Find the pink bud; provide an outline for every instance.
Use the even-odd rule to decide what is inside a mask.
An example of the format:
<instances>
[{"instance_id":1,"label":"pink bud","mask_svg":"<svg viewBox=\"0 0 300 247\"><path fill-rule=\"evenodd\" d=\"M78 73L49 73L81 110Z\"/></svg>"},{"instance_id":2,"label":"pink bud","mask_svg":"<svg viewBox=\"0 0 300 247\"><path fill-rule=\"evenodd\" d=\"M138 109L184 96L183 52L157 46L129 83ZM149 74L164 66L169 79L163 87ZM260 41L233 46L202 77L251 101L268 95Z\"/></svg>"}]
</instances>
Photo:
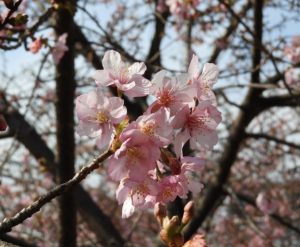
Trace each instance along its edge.
<instances>
[{"instance_id":1,"label":"pink bud","mask_svg":"<svg viewBox=\"0 0 300 247\"><path fill-rule=\"evenodd\" d=\"M193 201L189 201L185 206L184 209L184 213L182 219L182 224L186 225L191 219L193 216L194 207L194 203Z\"/></svg>"}]
</instances>

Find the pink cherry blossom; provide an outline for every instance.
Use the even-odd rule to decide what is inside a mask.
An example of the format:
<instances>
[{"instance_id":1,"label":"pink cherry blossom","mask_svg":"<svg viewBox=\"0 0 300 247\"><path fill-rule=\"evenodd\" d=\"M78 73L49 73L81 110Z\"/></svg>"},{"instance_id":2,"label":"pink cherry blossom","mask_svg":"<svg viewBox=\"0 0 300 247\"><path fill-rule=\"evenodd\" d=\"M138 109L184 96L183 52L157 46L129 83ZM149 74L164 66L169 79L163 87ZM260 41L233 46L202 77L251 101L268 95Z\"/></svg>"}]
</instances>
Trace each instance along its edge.
<instances>
[{"instance_id":1,"label":"pink cherry blossom","mask_svg":"<svg viewBox=\"0 0 300 247\"><path fill-rule=\"evenodd\" d=\"M117 97L107 97L99 91L95 90L88 93L80 95L76 100L76 110L77 116L79 120L79 125L76 131L81 135L87 135L91 137L97 137L97 145L100 149L106 147L110 145L114 135L114 125L119 124L125 117L127 113L126 108L122 105L124 104L123 100Z\"/></svg>"},{"instance_id":2,"label":"pink cherry blossom","mask_svg":"<svg viewBox=\"0 0 300 247\"><path fill-rule=\"evenodd\" d=\"M130 66L123 62L119 53L115 51L111 50L105 53L102 62L104 70L97 70L93 77L95 80L97 85L102 86L106 86L115 85L119 90L124 92L127 96L132 97L138 97L145 96L149 94L149 89L151 85L150 81L142 76L146 70L146 67L144 63L135 63Z\"/></svg>"},{"instance_id":3,"label":"pink cherry blossom","mask_svg":"<svg viewBox=\"0 0 300 247\"><path fill-rule=\"evenodd\" d=\"M197 96L198 100L210 100L215 103L216 101L214 93L212 90L212 86L216 83L218 76L219 72L217 67L215 64L209 63L204 64L203 69L201 74L200 75L199 64L199 60L197 56L193 55L191 62L188 69L188 73L190 82L196 86L197 90Z\"/></svg>"},{"instance_id":4,"label":"pink cherry blossom","mask_svg":"<svg viewBox=\"0 0 300 247\"><path fill-rule=\"evenodd\" d=\"M186 187L185 188L186 183L182 184L182 178L179 176L174 175L176 176L169 176L165 177L158 181L159 189L156 200L157 202L166 203L171 202L169 201L174 201L177 196L181 197L182 198L186 198L187 192L188 191Z\"/></svg>"},{"instance_id":5,"label":"pink cherry blossom","mask_svg":"<svg viewBox=\"0 0 300 247\"><path fill-rule=\"evenodd\" d=\"M43 44L43 42L41 38L38 38L34 40L29 46L29 50L34 54L38 52L41 48Z\"/></svg>"},{"instance_id":6,"label":"pink cherry blossom","mask_svg":"<svg viewBox=\"0 0 300 247\"><path fill-rule=\"evenodd\" d=\"M203 185L198 181L194 180L194 176L190 176L194 173L198 173L203 170L203 169L205 163L203 159L198 157L194 157L184 156L181 160L182 163L180 176L182 181L185 181L185 188L187 188L187 190L192 192L193 194L197 194L203 189Z\"/></svg>"},{"instance_id":7,"label":"pink cherry blossom","mask_svg":"<svg viewBox=\"0 0 300 247\"><path fill-rule=\"evenodd\" d=\"M137 120L129 124L123 132L120 137L121 140L124 141L129 138L133 139L140 143L145 142L150 142L155 145L160 147L168 145L172 140L173 128L170 123L170 115L169 111L165 108L161 108L160 110L154 113L148 115L144 115L140 116Z\"/></svg>"},{"instance_id":8,"label":"pink cherry blossom","mask_svg":"<svg viewBox=\"0 0 300 247\"><path fill-rule=\"evenodd\" d=\"M158 189L156 181L149 178L141 179L135 178L137 179L126 178L121 181L119 186L116 192L117 199L120 205L123 203L122 214L122 218L127 218L131 216L134 212L135 208L139 208L143 209L153 207L155 203L155 198L157 194Z\"/></svg>"},{"instance_id":9,"label":"pink cherry blossom","mask_svg":"<svg viewBox=\"0 0 300 247\"><path fill-rule=\"evenodd\" d=\"M154 145L150 144L140 143L133 139L127 139L115 153L115 154L108 159L108 172L110 176L113 180L120 181L122 178L127 177L139 178L146 177L150 170L153 170L156 166L156 161L160 156L160 151L158 147Z\"/></svg>"},{"instance_id":10,"label":"pink cherry blossom","mask_svg":"<svg viewBox=\"0 0 300 247\"><path fill-rule=\"evenodd\" d=\"M284 53L289 60L293 63L295 64L300 62L300 36L294 36L292 39L291 43L290 45L285 47L284 52Z\"/></svg>"},{"instance_id":11,"label":"pink cherry blossom","mask_svg":"<svg viewBox=\"0 0 300 247\"><path fill-rule=\"evenodd\" d=\"M200 0L193 0L189 1L185 0L167 0L166 3L169 6L170 10L171 13L176 16L180 19L187 19L194 16L196 12L196 8L197 6L200 2Z\"/></svg>"},{"instance_id":12,"label":"pink cherry blossom","mask_svg":"<svg viewBox=\"0 0 300 247\"><path fill-rule=\"evenodd\" d=\"M67 46L66 47L67 33L65 33L60 36L59 37L56 43L52 49L52 54L55 64L59 64L60 61L63 57L65 53L65 52L69 50Z\"/></svg>"},{"instance_id":13,"label":"pink cherry blossom","mask_svg":"<svg viewBox=\"0 0 300 247\"><path fill-rule=\"evenodd\" d=\"M173 115L184 106L187 105L190 107L194 107L194 102L195 90L192 86L187 84L187 79L186 75L182 75L178 77L174 78L165 77L166 71L160 71L153 76L152 82L151 95L155 96L157 100L148 108L147 112L154 112L160 108L165 107L170 109L171 115Z\"/></svg>"},{"instance_id":14,"label":"pink cherry blossom","mask_svg":"<svg viewBox=\"0 0 300 247\"><path fill-rule=\"evenodd\" d=\"M172 122L173 126L177 129L182 128L182 131L179 132L175 138L174 148L176 153L180 158L182 148L186 141L190 138L191 147L194 149L199 149L201 148L210 149L217 143L218 139L216 129L221 120L221 115L215 106L212 105L210 101L201 101L192 111L187 107L185 107L177 114Z\"/></svg>"},{"instance_id":15,"label":"pink cherry blossom","mask_svg":"<svg viewBox=\"0 0 300 247\"><path fill-rule=\"evenodd\" d=\"M285 73L285 80L288 86L292 88L300 88L300 70L295 68L289 68ZM284 87L284 85L281 86Z\"/></svg>"},{"instance_id":16,"label":"pink cherry blossom","mask_svg":"<svg viewBox=\"0 0 300 247\"><path fill-rule=\"evenodd\" d=\"M278 204L272 199L268 196L266 192L260 192L257 197L256 200L256 204L257 206L264 214L269 215L273 213L277 210L278 206Z\"/></svg>"}]
</instances>

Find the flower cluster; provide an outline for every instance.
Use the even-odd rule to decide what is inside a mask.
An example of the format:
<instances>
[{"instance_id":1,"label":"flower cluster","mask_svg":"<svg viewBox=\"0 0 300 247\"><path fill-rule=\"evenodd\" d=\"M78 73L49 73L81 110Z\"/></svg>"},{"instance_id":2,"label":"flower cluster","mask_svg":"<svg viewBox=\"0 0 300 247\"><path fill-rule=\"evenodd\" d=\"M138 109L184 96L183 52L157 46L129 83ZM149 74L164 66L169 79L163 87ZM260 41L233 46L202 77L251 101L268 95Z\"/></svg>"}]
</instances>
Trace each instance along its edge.
<instances>
[{"instance_id":1,"label":"flower cluster","mask_svg":"<svg viewBox=\"0 0 300 247\"><path fill-rule=\"evenodd\" d=\"M293 36L292 40L290 45L285 47L284 52L285 55L287 59L291 61L291 63L295 65L299 63L300 63L300 36ZM291 67L286 70L285 75L285 81L288 86L293 89L299 89L300 87L299 85L300 81L300 69L295 66L296 67Z\"/></svg>"},{"instance_id":2,"label":"flower cluster","mask_svg":"<svg viewBox=\"0 0 300 247\"><path fill-rule=\"evenodd\" d=\"M166 71L156 73L151 82L142 76L146 69L145 63L135 63L130 66L123 62L119 53L112 51L107 51L103 59L103 70L96 71L94 78L99 88L89 93L79 96L76 101L76 110L79 121L78 134L85 135L98 138L96 142L99 148L105 148L110 147L115 153L107 160L108 168L108 173L111 179L120 183L116 193L118 203L123 204L122 217L129 217L138 208L146 208L153 207L157 202L166 203L174 200L178 196L185 199L189 190L195 193L200 191L202 186L191 179L192 174L200 171L204 163L203 159L196 157L183 156L182 148L189 141L191 148L197 150L210 150L218 141L216 129L221 120L221 113L217 110L215 97L211 87L216 82L218 75L218 68L213 64L205 64L200 74L198 58L194 55L187 73L174 77L168 77ZM131 97L147 96L151 95L155 100L148 108L145 113L134 121L128 123L127 112L122 99L117 97L107 97L101 91L102 86L113 86L117 88L118 93Z\"/></svg>"},{"instance_id":3,"label":"flower cluster","mask_svg":"<svg viewBox=\"0 0 300 247\"><path fill-rule=\"evenodd\" d=\"M291 43L290 45L285 47L284 52L286 56L292 63L296 64L300 62L300 36L294 36L291 41Z\"/></svg>"},{"instance_id":4,"label":"flower cluster","mask_svg":"<svg viewBox=\"0 0 300 247\"><path fill-rule=\"evenodd\" d=\"M65 33L59 36L57 41L52 49L51 54L52 52L53 59L55 63L55 64L59 64L60 61L63 57L66 51L68 51L68 46L66 45L67 41L67 33Z\"/></svg>"},{"instance_id":5,"label":"flower cluster","mask_svg":"<svg viewBox=\"0 0 300 247\"><path fill-rule=\"evenodd\" d=\"M201 0L160 0L158 3L157 10L160 12L164 12L167 8L168 7L172 15L176 16L179 20L189 19L195 16L196 12L196 8L199 4Z\"/></svg>"}]
</instances>

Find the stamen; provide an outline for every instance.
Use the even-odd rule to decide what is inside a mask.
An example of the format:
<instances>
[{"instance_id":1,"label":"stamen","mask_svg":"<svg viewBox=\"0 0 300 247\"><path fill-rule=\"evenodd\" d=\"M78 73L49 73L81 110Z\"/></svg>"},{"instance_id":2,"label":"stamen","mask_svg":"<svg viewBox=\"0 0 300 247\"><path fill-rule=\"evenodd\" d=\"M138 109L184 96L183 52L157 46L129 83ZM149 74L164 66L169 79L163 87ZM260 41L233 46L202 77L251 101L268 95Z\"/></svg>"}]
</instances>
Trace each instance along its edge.
<instances>
[{"instance_id":1,"label":"stamen","mask_svg":"<svg viewBox=\"0 0 300 247\"><path fill-rule=\"evenodd\" d=\"M142 132L147 135L149 136L153 136L154 135L154 131L156 127L155 123L153 122L148 122L144 124L143 124L141 128L140 127L141 132Z\"/></svg>"},{"instance_id":2,"label":"stamen","mask_svg":"<svg viewBox=\"0 0 300 247\"><path fill-rule=\"evenodd\" d=\"M97 123L98 122L101 124L108 122L109 119L107 115L103 112L98 112L96 116Z\"/></svg>"}]
</instances>

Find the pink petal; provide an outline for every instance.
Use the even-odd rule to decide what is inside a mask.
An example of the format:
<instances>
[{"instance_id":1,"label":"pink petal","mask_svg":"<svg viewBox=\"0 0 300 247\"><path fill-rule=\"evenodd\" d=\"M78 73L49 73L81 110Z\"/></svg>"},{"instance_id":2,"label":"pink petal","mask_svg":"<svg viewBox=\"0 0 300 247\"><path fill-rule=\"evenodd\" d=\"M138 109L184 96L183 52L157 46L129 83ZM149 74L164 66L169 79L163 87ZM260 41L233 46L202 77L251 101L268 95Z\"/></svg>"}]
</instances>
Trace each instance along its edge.
<instances>
[{"instance_id":1,"label":"pink petal","mask_svg":"<svg viewBox=\"0 0 300 247\"><path fill-rule=\"evenodd\" d=\"M108 86L113 84L113 80L110 77L110 75L108 71L106 70L96 70L96 71L92 77L96 82L97 85L102 86Z\"/></svg>"},{"instance_id":2,"label":"pink petal","mask_svg":"<svg viewBox=\"0 0 300 247\"><path fill-rule=\"evenodd\" d=\"M188 75L189 75L191 79L196 78L200 77L199 76L199 61L198 56L197 56L193 54L193 56L188 69Z\"/></svg>"},{"instance_id":3,"label":"pink petal","mask_svg":"<svg viewBox=\"0 0 300 247\"><path fill-rule=\"evenodd\" d=\"M206 63L203 68L203 70L201 76L201 80L208 84L208 85L212 86L217 81L219 73L218 67L214 64L210 63Z\"/></svg>"},{"instance_id":4,"label":"pink petal","mask_svg":"<svg viewBox=\"0 0 300 247\"><path fill-rule=\"evenodd\" d=\"M139 75L143 75L145 73L146 69L146 67L144 63L143 62L139 63L137 62L133 64L128 68L129 74L131 76L138 74Z\"/></svg>"},{"instance_id":5,"label":"pink petal","mask_svg":"<svg viewBox=\"0 0 300 247\"><path fill-rule=\"evenodd\" d=\"M121 55L117 52L112 50L108 50L110 51L105 52L102 62L102 63L104 70L119 70L123 65L123 61L122 63Z\"/></svg>"}]
</instances>

